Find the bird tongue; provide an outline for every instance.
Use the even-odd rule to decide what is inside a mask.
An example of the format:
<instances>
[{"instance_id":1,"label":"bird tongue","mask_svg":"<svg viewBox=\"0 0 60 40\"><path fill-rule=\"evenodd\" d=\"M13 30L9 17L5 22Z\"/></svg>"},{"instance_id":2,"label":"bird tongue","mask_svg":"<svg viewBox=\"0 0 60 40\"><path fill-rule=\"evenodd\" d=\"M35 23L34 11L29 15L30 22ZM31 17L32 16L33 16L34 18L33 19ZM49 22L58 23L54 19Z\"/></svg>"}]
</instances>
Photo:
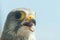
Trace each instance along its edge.
<instances>
[{"instance_id":1,"label":"bird tongue","mask_svg":"<svg viewBox=\"0 0 60 40\"><path fill-rule=\"evenodd\" d=\"M25 26L32 27L33 24L30 22L25 22L23 25Z\"/></svg>"}]
</instances>

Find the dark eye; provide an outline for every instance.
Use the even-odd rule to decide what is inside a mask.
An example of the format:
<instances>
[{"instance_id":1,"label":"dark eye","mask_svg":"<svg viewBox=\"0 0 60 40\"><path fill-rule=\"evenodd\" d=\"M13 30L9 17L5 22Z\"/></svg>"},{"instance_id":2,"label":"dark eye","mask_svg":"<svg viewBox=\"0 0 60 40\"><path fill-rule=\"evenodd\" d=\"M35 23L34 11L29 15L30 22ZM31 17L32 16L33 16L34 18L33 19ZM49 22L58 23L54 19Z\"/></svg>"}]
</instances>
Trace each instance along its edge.
<instances>
[{"instance_id":1,"label":"dark eye","mask_svg":"<svg viewBox=\"0 0 60 40\"><path fill-rule=\"evenodd\" d=\"M16 11L15 14L16 12L15 17L17 19L21 18L21 14L20 11Z\"/></svg>"}]
</instances>

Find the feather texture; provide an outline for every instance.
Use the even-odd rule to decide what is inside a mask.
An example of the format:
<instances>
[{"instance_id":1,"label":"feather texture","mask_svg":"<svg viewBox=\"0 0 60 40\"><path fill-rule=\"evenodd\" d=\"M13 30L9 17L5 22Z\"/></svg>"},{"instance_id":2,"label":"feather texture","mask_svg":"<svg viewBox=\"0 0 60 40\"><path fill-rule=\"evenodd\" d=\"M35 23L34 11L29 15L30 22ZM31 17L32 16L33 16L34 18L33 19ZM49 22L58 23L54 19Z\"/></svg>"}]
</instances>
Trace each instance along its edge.
<instances>
[{"instance_id":1,"label":"feather texture","mask_svg":"<svg viewBox=\"0 0 60 40\"><path fill-rule=\"evenodd\" d=\"M20 9L15 9L10 12L7 17L6 23L5 23L3 32L1 38L1 40L35 40L34 29L35 31L34 27L35 29L35 23L36 25L35 21L35 16L34 12L24 8ZM28 20L28 21L25 20L28 18L30 18L29 15L33 15L33 18ZM31 22L29 24L27 22ZM33 21L30 20L34 19ZM26 23L28 24L23 24ZM22 14L23 14L23 15L22 16ZM16 15L17 15L17 16L16 17ZM28 25L28 26L27 27L27 25Z\"/></svg>"}]
</instances>

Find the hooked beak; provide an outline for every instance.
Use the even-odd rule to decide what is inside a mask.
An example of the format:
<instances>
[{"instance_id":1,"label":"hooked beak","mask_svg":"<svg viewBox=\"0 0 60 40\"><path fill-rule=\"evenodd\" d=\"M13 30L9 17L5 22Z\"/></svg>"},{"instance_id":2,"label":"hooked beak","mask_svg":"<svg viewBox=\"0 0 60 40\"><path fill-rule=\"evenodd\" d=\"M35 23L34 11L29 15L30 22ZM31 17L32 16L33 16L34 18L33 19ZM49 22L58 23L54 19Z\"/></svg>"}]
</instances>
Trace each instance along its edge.
<instances>
[{"instance_id":1,"label":"hooked beak","mask_svg":"<svg viewBox=\"0 0 60 40\"><path fill-rule=\"evenodd\" d=\"M36 26L36 22L32 15L30 15L26 20L26 22L22 24L25 26L27 26L26 29L31 31L34 32L33 28L32 28L35 24Z\"/></svg>"}]
</instances>

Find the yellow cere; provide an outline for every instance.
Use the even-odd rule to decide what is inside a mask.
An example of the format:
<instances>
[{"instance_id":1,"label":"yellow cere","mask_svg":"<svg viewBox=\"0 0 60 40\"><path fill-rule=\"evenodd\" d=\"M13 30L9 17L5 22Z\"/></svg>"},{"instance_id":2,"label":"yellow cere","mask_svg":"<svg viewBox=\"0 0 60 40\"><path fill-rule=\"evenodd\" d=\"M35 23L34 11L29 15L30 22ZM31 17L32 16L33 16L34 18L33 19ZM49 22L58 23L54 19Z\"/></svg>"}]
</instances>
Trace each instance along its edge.
<instances>
[{"instance_id":1,"label":"yellow cere","mask_svg":"<svg viewBox=\"0 0 60 40\"><path fill-rule=\"evenodd\" d=\"M33 17L33 15L29 15L29 18L32 19Z\"/></svg>"},{"instance_id":2,"label":"yellow cere","mask_svg":"<svg viewBox=\"0 0 60 40\"><path fill-rule=\"evenodd\" d=\"M29 15L27 19L25 20L29 22L32 18L33 20L33 15Z\"/></svg>"}]
</instances>

